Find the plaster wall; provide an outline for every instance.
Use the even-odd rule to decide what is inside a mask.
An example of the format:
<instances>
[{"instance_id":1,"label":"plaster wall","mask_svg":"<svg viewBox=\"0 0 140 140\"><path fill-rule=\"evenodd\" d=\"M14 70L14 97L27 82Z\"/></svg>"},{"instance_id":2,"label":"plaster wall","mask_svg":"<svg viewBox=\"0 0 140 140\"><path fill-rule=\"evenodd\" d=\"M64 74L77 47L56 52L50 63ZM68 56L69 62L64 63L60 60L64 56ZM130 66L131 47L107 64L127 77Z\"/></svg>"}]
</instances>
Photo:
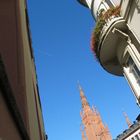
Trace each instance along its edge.
<instances>
[{"instance_id":1,"label":"plaster wall","mask_svg":"<svg viewBox=\"0 0 140 140\"><path fill-rule=\"evenodd\" d=\"M0 140L22 140L17 128L13 119L9 111L5 101L2 95L1 90L0 93Z\"/></svg>"},{"instance_id":2,"label":"plaster wall","mask_svg":"<svg viewBox=\"0 0 140 140\"><path fill-rule=\"evenodd\" d=\"M44 140L44 129L40 102L38 90L37 88L36 73L34 65L34 59L32 53L31 43L29 31L28 26L27 16L26 1L24 0L0 0L0 21L1 19L0 26L0 55L2 56L2 60L5 66L6 73L11 87L13 92L13 95L16 101L20 113L27 130L28 135L29 135L31 140ZM10 115L10 111L7 110L4 104L3 98L0 97L0 113L3 118L0 117L0 135L2 131L4 135L2 139L20 140L19 136L14 136L17 132L16 125L12 119ZM3 119L7 119L4 122ZM9 128L13 130L9 131ZM12 137L10 139L8 135ZM2 126L1 128L1 124L3 124ZM0 137L1 139L1 134ZM13 137L12 136L13 133Z\"/></svg>"},{"instance_id":3,"label":"plaster wall","mask_svg":"<svg viewBox=\"0 0 140 140\"><path fill-rule=\"evenodd\" d=\"M29 24L27 20L27 16L25 11L26 9L24 8L26 8L24 4L23 0L20 0L20 11L22 35L23 41L24 51L23 49L24 58L25 72L25 76L26 82L25 80L26 88L27 106L28 115L29 125L30 134L31 140L39 140L43 139L44 135L43 123L42 116L41 107L39 103L39 98L37 89L36 85L37 86L36 76L34 68L34 59L32 55L33 52L32 51L31 45L29 41L29 38L30 36L28 28Z\"/></svg>"},{"instance_id":4,"label":"plaster wall","mask_svg":"<svg viewBox=\"0 0 140 140\"><path fill-rule=\"evenodd\" d=\"M134 1L128 0L122 0L121 9L121 16L123 16L127 23L130 27L130 28L137 38L139 41L140 39L140 28L139 30L140 24L140 19L139 21L140 17L140 0L132 0Z\"/></svg>"},{"instance_id":5,"label":"plaster wall","mask_svg":"<svg viewBox=\"0 0 140 140\"><path fill-rule=\"evenodd\" d=\"M133 0L130 10L128 17L128 18L127 22L134 33L137 37L140 42L140 19L139 21L140 17L140 0Z\"/></svg>"},{"instance_id":6,"label":"plaster wall","mask_svg":"<svg viewBox=\"0 0 140 140\"><path fill-rule=\"evenodd\" d=\"M15 99L19 109L19 111L26 126L27 129L28 125L27 120L26 106L25 87L24 67L23 54L23 49L20 31L20 28L18 20L19 14L18 7L17 3L18 4L17 0L1 0L0 3L0 54L5 67L6 73L13 92L13 95Z\"/></svg>"}]
</instances>

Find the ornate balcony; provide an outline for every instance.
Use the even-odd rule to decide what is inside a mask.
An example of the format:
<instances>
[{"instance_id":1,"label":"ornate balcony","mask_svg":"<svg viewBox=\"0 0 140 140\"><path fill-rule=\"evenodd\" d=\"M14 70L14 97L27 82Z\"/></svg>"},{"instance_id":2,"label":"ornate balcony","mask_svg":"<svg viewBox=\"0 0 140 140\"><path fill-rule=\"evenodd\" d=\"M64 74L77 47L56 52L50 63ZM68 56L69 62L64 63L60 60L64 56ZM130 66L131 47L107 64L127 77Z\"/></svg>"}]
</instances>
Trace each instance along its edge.
<instances>
[{"instance_id":1,"label":"ornate balcony","mask_svg":"<svg viewBox=\"0 0 140 140\"><path fill-rule=\"evenodd\" d=\"M125 31L127 30L127 26L124 19L120 16L120 8L118 7L107 10L106 12L102 11L101 12L97 20L97 23L92 36L91 45L93 51L97 59L100 63L104 69L110 73L117 75L121 75L123 74L122 67L120 64L118 56L118 52L120 57L120 55L121 55L119 50L120 46L126 46L120 44L123 43L121 39L112 32L114 28L116 28L120 30ZM124 47L120 48L123 49Z\"/></svg>"}]
</instances>

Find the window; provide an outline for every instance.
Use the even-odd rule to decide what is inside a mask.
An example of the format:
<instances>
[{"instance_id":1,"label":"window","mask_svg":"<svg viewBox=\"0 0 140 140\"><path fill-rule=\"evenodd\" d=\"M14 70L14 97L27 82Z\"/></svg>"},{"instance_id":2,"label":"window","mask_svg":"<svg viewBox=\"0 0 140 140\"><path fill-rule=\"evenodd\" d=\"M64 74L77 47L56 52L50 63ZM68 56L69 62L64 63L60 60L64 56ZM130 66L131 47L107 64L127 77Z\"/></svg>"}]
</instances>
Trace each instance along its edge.
<instances>
[{"instance_id":1,"label":"window","mask_svg":"<svg viewBox=\"0 0 140 140\"><path fill-rule=\"evenodd\" d=\"M128 82L131 88L132 89L135 96L137 100L137 103L140 105L140 79L140 53L137 49L133 44L129 45L128 45L125 50L124 53L122 61L123 67L123 69L124 75Z\"/></svg>"},{"instance_id":2,"label":"window","mask_svg":"<svg viewBox=\"0 0 140 140\"><path fill-rule=\"evenodd\" d=\"M136 72L138 77L140 78L140 72L136 65L134 65L134 68Z\"/></svg>"},{"instance_id":3,"label":"window","mask_svg":"<svg viewBox=\"0 0 140 140\"><path fill-rule=\"evenodd\" d=\"M124 72L125 77L127 80L129 84L132 89L135 96L137 100L138 105L140 102L140 91L139 93L140 89L140 70L137 64L135 60L132 56L131 57L128 51L125 55L124 62L123 70Z\"/></svg>"},{"instance_id":4,"label":"window","mask_svg":"<svg viewBox=\"0 0 140 140\"><path fill-rule=\"evenodd\" d=\"M136 140L140 140L139 136L137 135L135 135Z\"/></svg>"},{"instance_id":5,"label":"window","mask_svg":"<svg viewBox=\"0 0 140 140\"><path fill-rule=\"evenodd\" d=\"M129 57L127 63L126 62L127 67L131 68L129 70L130 73L132 73L140 87L140 71L136 65L131 57Z\"/></svg>"}]
</instances>

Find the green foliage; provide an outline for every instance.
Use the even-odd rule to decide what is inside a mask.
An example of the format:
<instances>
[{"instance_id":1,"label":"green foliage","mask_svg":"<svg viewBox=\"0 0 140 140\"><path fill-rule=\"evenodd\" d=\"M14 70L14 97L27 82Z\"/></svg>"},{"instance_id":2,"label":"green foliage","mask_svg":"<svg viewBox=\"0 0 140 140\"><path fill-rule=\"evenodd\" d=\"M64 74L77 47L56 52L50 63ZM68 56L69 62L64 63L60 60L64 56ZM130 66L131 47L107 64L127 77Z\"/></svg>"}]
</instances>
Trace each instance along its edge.
<instances>
[{"instance_id":1,"label":"green foliage","mask_svg":"<svg viewBox=\"0 0 140 140\"><path fill-rule=\"evenodd\" d=\"M108 9L105 13L103 9L101 9L99 17L98 17L96 25L93 34L92 32L91 44L91 48L94 53L97 59L98 57L98 50L97 52L99 42L100 40L101 32L108 19L113 16L120 16L120 8L119 6L117 7Z\"/></svg>"}]
</instances>

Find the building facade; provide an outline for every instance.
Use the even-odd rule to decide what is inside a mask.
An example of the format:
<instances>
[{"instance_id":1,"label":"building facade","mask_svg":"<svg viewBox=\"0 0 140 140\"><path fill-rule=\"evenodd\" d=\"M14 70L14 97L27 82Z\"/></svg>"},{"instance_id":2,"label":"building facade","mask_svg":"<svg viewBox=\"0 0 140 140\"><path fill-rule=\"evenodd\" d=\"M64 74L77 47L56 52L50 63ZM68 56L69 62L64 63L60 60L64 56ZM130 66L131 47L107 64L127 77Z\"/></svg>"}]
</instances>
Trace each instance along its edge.
<instances>
[{"instance_id":1,"label":"building facade","mask_svg":"<svg viewBox=\"0 0 140 140\"><path fill-rule=\"evenodd\" d=\"M107 126L104 126L103 121L102 123L101 117L99 113L95 107L93 105L91 109L87 100L81 87L80 85L79 87L80 95L82 106L82 111L80 113L82 121L81 127L80 128L82 135L82 140L112 140L110 133Z\"/></svg>"},{"instance_id":2,"label":"building facade","mask_svg":"<svg viewBox=\"0 0 140 140\"><path fill-rule=\"evenodd\" d=\"M46 136L45 134L42 115L41 104L39 96L39 93L36 73L33 53L30 32L29 25L29 21L28 17L26 0L1 0L0 3L0 140L46 140Z\"/></svg>"},{"instance_id":3,"label":"building facade","mask_svg":"<svg viewBox=\"0 0 140 140\"><path fill-rule=\"evenodd\" d=\"M140 140L140 116L138 116L136 120L133 124L132 123L130 127L129 125L129 128L124 131L123 132L122 134L118 135L116 139L114 140Z\"/></svg>"},{"instance_id":4,"label":"building facade","mask_svg":"<svg viewBox=\"0 0 140 140\"><path fill-rule=\"evenodd\" d=\"M114 4L112 0L78 0L80 3L89 8L93 16L96 21L96 25L95 29L93 33L91 44L93 50L102 67L108 72L115 75L120 76L124 76L128 82L136 98L138 105L140 102L140 31L139 27L140 23L140 20L138 20L140 17L140 1L138 0L121 0L119 5L117 6Z\"/></svg>"}]
</instances>

